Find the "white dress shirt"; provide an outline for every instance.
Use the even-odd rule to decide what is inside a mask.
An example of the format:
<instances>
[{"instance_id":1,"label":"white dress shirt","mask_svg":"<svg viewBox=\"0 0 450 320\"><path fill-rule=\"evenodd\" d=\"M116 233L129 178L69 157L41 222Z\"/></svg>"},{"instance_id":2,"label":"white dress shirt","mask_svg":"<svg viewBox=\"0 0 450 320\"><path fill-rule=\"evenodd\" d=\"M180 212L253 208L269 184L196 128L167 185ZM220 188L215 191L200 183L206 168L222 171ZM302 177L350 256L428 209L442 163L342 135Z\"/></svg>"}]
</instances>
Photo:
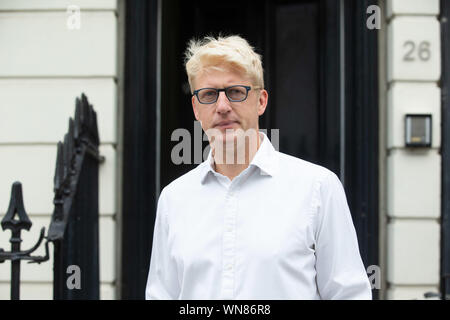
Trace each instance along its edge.
<instances>
[{"instance_id":1,"label":"white dress shirt","mask_svg":"<svg viewBox=\"0 0 450 320\"><path fill-rule=\"evenodd\" d=\"M276 151L266 135L260 131L261 144L249 166L232 180L212 169L213 159L210 152L208 159L164 188L158 202L150 266L146 289L146 299L371 299L371 286L360 256L356 234L342 185L336 175L328 169Z\"/></svg>"}]
</instances>

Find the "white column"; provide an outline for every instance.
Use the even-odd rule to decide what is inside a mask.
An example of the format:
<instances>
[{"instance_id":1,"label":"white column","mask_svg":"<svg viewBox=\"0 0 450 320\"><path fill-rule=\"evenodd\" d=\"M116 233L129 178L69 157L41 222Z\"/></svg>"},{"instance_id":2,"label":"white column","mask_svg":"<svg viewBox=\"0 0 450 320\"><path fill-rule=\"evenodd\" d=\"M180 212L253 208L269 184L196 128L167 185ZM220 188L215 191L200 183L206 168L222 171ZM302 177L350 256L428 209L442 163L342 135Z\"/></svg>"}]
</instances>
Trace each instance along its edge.
<instances>
[{"instance_id":1,"label":"white column","mask_svg":"<svg viewBox=\"0 0 450 320\"><path fill-rule=\"evenodd\" d=\"M388 0L386 4L387 28L387 108L386 112L387 128L386 155L387 174L386 185L387 217L387 282L388 286L387 299L424 299L423 294L428 291L439 292L440 237L441 161L439 150L441 141L440 134L441 117L440 110L441 104L439 82L441 70L440 26L438 19L439 9L439 0ZM432 114L432 148L411 149L405 147L405 114Z\"/></svg>"}]
</instances>

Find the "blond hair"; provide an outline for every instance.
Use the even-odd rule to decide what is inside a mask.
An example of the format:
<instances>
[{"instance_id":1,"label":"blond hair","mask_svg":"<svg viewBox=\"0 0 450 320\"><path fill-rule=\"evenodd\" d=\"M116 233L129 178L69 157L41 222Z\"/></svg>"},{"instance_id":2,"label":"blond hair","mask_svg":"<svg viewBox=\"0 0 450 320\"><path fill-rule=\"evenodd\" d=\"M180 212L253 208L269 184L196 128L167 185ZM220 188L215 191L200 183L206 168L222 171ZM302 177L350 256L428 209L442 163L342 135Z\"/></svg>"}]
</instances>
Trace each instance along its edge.
<instances>
[{"instance_id":1,"label":"blond hair","mask_svg":"<svg viewBox=\"0 0 450 320\"><path fill-rule=\"evenodd\" d=\"M224 67L229 67L249 78L253 85L264 88L263 69L260 55L255 52L253 47L243 38L237 35L228 36L224 37L219 35L218 37L208 36L198 40L194 39L190 40L186 49L184 61L189 83L191 90L191 94L194 90L194 80L197 75L206 69L224 70Z\"/></svg>"}]
</instances>

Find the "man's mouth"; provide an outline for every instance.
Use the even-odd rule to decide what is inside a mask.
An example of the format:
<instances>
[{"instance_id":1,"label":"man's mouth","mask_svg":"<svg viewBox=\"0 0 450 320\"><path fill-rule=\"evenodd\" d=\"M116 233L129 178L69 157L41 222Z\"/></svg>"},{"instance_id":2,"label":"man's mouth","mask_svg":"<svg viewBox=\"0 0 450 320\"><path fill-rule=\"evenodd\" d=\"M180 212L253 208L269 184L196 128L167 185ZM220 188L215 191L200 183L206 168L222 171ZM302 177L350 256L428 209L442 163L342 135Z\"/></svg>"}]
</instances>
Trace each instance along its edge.
<instances>
[{"instance_id":1,"label":"man's mouth","mask_svg":"<svg viewBox=\"0 0 450 320\"><path fill-rule=\"evenodd\" d=\"M222 129L234 128L232 127L239 122L236 121L222 121L218 123L214 126L217 128Z\"/></svg>"}]
</instances>

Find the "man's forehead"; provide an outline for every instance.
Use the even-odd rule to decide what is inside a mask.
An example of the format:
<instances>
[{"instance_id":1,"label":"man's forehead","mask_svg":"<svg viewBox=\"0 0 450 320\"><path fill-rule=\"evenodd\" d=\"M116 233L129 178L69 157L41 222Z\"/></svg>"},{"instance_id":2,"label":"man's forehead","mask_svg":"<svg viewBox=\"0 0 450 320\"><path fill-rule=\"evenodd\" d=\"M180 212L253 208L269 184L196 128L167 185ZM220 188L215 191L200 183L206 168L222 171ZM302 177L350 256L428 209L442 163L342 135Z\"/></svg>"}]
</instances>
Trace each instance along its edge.
<instances>
[{"instance_id":1,"label":"man's forehead","mask_svg":"<svg viewBox=\"0 0 450 320\"><path fill-rule=\"evenodd\" d=\"M242 67L230 64L226 64L222 63L220 64L210 64L202 65L199 74L210 74L218 71L221 72L231 73L236 75L241 76L245 75L245 71Z\"/></svg>"},{"instance_id":2,"label":"man's forehead","mask_svg":"<svg viewBox=\"0 0 450 320\"><path fill-rule=\"evenodd\" d=\"M202 68L200 72L198 73L196 78L196 82L232 82L234 81L249 82L250 80L246 74L241 70L227 66L209 66Z\"/></svg>"}]
</instances>

